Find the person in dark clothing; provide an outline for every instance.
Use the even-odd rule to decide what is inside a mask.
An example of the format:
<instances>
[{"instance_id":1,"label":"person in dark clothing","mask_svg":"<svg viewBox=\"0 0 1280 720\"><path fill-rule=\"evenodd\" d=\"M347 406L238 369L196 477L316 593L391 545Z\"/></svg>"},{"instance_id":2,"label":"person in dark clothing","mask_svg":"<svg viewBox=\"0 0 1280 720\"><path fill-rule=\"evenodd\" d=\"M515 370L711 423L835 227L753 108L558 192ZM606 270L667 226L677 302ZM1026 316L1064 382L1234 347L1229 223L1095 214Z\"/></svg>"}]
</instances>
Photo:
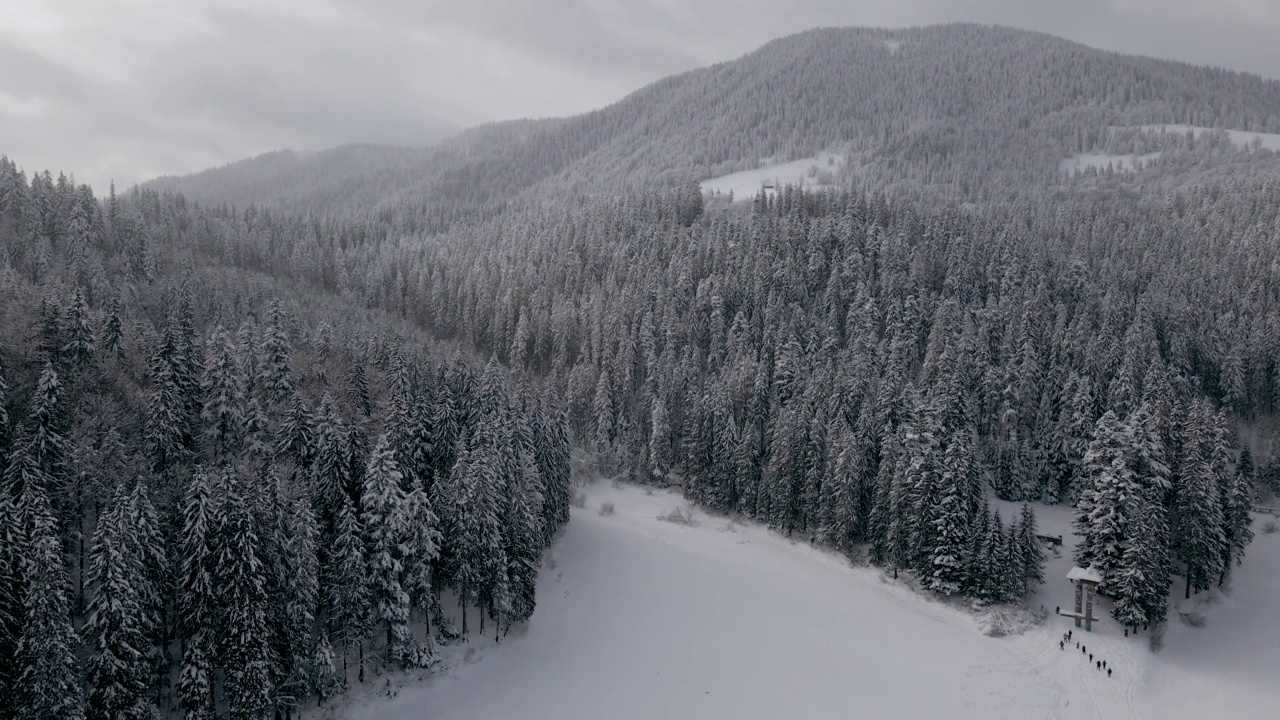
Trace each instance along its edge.
<instances>
[{"instance_id":1,"label":"person in dark clothing","mask_svg":"<svg viewBox=\"0 0 1280 720\"><path fill-rule=\"evenodd\" d=\"M1101 661L1098 661L1096 664L1096 668L1099 670L1101 670L1102 666Z\"/></svg>"},{"instance_id":2,"label":"person in dark clothing","mask_svg":"<svg viewBox=\"0 0 1280 720\"><path fill-rule=\"evenodd\" d=\"M1072 637L1072 635L1073 631L1069 630L1067 634L1069 641Z\"/></svg>"},{"instance_id":3,"label":"person in dark clothing","mask_svg":"<svg viewBox=\"0 0 1280 720\"><path fill-rule=\"evenodd\" d=\"M1105 667L1106 669L1107 665L1106 661L1102 661L1101 664L1104 669Z\"/></svg>"},{"instance_id":4,"label":"person in dark clothing","mask_svg":"<svg viewBox=\"0 0 1280 720\"><path fill-rule=\"evenodd\" d=\"M1079 648L1080 646L1079 642L1076 642L1076 647Z\"/></svg>"},{"instance_id":5,"label":"person in dark clothing","mask_svg":"<svg viewBox=\"0 0 1280 720\"><path fill-rule=\"evenodd\" d=\"M1060 606L1056 606L1055 611L1055 613L1060 615Z\"/></svg>"},{"instance_id":6,"label":"person in dark clothing","mask_svg":"<svg viewBox=\"0 0 1280 720\"><path fill-rule=\"evenodd\" d=\"M1089 654L1088 656L1090 661L1093 661L1093 654ZM1099 664L1100 666L1100 661Z\"/></svg>"},{"instance_id":7,"label":"person in dark clothing","mask_svg":"<svg viewBox=\"0 0 1280 720\"><path fill-rule=\"evenodd\" d=\"M1065 645L1064 641L1060 641L1060 650L1063 650Z\"/></svg>"},{"instance_id":8,"label":"person in dark clothing","mask_svg":"<svg viewBox=\"0 0 1280 720\"><path fill-rule=\"evenodd\" d=\"M1111 677L1112 673L1112 669L1108 668L1107 673L1108 677Z\"/></svg>"}]
</instances>

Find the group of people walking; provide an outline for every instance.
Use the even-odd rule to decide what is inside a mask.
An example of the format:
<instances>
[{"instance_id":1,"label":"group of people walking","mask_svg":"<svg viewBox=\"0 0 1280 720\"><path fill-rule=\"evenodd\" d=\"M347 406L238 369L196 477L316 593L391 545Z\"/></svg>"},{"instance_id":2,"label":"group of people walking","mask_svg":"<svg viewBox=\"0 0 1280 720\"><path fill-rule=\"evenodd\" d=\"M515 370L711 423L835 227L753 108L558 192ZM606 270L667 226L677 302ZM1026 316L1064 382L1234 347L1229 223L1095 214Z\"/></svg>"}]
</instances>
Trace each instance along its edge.
<instances>
[{"instance_id":1,"label":"group of people walking","mask_svg":"<svg viewBox=\"0 0 1280 720\"><path fill-rule=\"evenodd\" d=\"M1112 668L1107 667L1106 661L1101 659L1095 660L1093 654L1087 652L1087 646L1082 645L1078 640L1075 645L1077 649L1081 650L1082 654L1087 654L1089 661L1094 662L1096 667L1099 671L1106 670L1107 676L1111 678L1112 672ZM1066 644L1072 640L1073 635L1073 631L1070 630L1066 633L1064 633L1060 642L1060 650L1065 650Z\"/></svg>"}]
</instances>

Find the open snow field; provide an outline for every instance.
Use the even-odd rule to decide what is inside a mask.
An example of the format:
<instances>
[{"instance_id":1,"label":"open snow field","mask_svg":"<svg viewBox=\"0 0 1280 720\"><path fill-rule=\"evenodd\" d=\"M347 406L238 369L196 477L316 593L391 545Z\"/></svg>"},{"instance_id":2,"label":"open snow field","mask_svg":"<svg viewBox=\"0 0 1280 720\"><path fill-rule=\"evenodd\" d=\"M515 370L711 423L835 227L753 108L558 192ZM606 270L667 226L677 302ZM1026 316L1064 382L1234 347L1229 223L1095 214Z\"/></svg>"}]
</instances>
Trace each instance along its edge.
<instances>
[{"instance_id":1,"label":"open snow field","mask_svg":"<svg viewBox=\"0 0 1280 720\"><path fill-rule=\"evenodd\" d=\"M1253 132L1233 130L1224 130L1232 144L1243 148L1250 147L1256 141L1262 149L1280 151L1280 134ZM1218 132L1218 129L1181 124L1165 124L1163 125L1148 125L1138 126L1142 130L1183 134L1191 132L1197 137L1203 134Z\"/></svg>"},{"instance_id":2,"label":"open snow field","mask_svg":"<svg viewBox=\"0 0 1280 720\"><path fill-rule=\"evenodd\" d=\"M1093 168L1104 170L1109 166L1116 172L1131 172L1162 156L1162 152L1153 152L1139 155L1133 154L1114 154L1094 153L1078 154L1060 161L1059 171L1065 174L1072 175ZM1280 134L1266 133L1232 130L1223 130L1233 145L1242 149L1256 146L1262 149L1280 152ZM1207 133L1220 132L1217 129L1183 124L1154 124L1135 126L1138 130L1179 134L1192 133L1197 137Z\"/></svg>"},{"instance_id":3,"label":"open snow field","mask_svg":"<svg viewBox=\"0 0 1280 720\"><path fill-rule=\"evenodd\" d=\"M1116 172L1129 172L1139 169L1151 161L1159 158L1163 154L1158 151L1141 155L1131 154L1116 155L1093 153L1076 155L1062 161L1059 166L1059 171L1066 174L1071 175L1093 168L1104 171L1109 166Z\"/></svg>"},{"instance_id":4,"label":"open snow field","mask_svg":"<svg viewBox=\"0 0 1280 720\"><path fill-rule=\"evenodd\" d=\"M812 191L825 187L818 176L824 172L833 175L838 172L844 161L844 156L825 152L813 157L751 170L742 171L702 181L700 187L704 193L733 194L736 200L748 200L758 194L765 183L773 183L777 188L787 184L800 185Z\"/></svg>"},{"instance_id":5,"label":"open snow field","mask_svg":"<svg viewBox=\"0 0 1280 720\"><path fill-rule=\"evenodd\" d=\"M528 626L495 645L492 637L445 650L444 667L420 682L399 678L390 692L377 679L345 708L351 719L641 719L898 717L903 718L1280 718L1280 621L1280 534L1260 533L1237 573L1233 591L1205 609L1206 627L1194 628L1172 619L1160 654L1151 654L1148 633L1129 639L1104 615L1092 633L1074 632L1116 672L1110 679L1073 647L1059 651L1058 640L1071 625L1052 610L1069 604L1070 535L1061 557L1051 558L1038 601L1049 608L1049 619L1019 636L985 637L971 613L913 593L872 568L852 567L844 559L763 530L693 510L694 528L656 519L685 503L676 494L599 481L586 487L587 507L577 509L539 578L538 609ZM1070 509L1045 507L1041 514L1042 534L1068 534ZM598 513L601 502L615 503L612 516Z\"/></svg>"}]
</instances>

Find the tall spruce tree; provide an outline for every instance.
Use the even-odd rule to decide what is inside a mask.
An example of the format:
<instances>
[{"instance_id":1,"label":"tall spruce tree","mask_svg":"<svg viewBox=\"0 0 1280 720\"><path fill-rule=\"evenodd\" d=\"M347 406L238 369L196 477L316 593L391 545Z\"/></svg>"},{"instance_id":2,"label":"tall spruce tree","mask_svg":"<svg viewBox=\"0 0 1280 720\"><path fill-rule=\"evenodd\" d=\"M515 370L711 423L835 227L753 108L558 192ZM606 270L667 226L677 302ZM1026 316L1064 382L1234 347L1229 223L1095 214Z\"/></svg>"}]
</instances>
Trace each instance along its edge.
<instances>
[{"instance_id":1,"label":"tall spruce tree","mask_svg":"<svg viewBox=\"0 0 1280 720\"><path fill-rule=\"evenodd\" d=\"M121 486L98 522L91 557L91 596L84 633L89 652L87 675L88 695L85 716L88 720L145 720L157 712L149 692L152 673L151 648L154 604L146 587L149 583L145 557L138 553L134 539L140 529L136 525L137 516L131 512L131 493Z\"/></svg>"},{"instance_id":2,"label":"tall spruce tree","mask_svg":"<svg viewBox=\"0 0 1280 720\"><path fill-rule=\"evenodd\" d=\"M25 591L24 572L25 556L25 535L22 516L6 486L0 484L0 707L17 709L19 696L18 678L21 671L18 654L25 621L24 613Z\"/></svg>"},{"instance_id":3,"label":"tall spruce tree","mask_svg":"<svg viewBox=\"0 0 1280 720\"><path fill-rule=\"evenodd\" d=\"M26 519L26 560L24 568L25 593L23 605L24 627L17 654L20 668L15 718L19 720L79 720L84 717L82 691L76 654L80 642L71 621L70 584L57 524L44 491L38 487L32 486L25 489L20 510Z\"/></svg>"},{"instance_id":4,"label":"tall spruce tree","mask_svg":"<svg viewBox=\"0 0 1280 720\"><path fill-rule=\"evenodd\" d=\"M271 702L270 648L268 642L266 569L263 562L263 548L252 508L256 498L249 496L248 482L224 470L225 495L219 525L216 529L215 572L219 598L216 647L223 666L228 718L232 720L260 720L267 712Z\"/></svg>"},{"instance_id":5,"label":"tall spruce tree","mask_svg":"<svg viewBox=\"0 0 1280 720\"><path fill-rule=\"evenodd\" d=\"M361 520L367 552L370 590L375 622L385 623L387 662L404 662L412 658L412 637L409 630L410 598L402 583L404 573L403 560L406 539L412 529L405 523L410 519L404 510L407 499L401 485L402 475L386 434L379 438L366 467L361 498Z\"/></svg>"}]
</instances>

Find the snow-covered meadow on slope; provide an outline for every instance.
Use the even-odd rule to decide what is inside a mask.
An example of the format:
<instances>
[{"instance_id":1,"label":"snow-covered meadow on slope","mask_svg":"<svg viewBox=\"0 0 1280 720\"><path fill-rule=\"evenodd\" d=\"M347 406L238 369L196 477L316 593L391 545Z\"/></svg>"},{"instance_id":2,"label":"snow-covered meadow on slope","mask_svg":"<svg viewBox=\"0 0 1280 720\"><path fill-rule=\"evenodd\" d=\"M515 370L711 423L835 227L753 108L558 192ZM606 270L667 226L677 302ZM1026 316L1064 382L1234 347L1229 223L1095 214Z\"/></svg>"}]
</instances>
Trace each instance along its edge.
<instances>
[{"instance_id":1,"label":"snow-covered meadow on slope","mask_svg":"<svg viewBox=\"0 0 1280 720\"><path fill-rule=\"evenodd\" d=\"M1088 153L1075 155L1062 161L1059 166L1059 171L1065 174L1071 175L1085 171L1091 168L1104 171L1109 168L1117 172L1129 172L1143 168L1146 164L1159 158L1162 152L1153 152L1139 155L1131 153L1127 154Z\"/></svg>"},{"instance_id":2,"label":"snow-covered meadow on slope","mask_svg":"<svg viewBox=\"0 0 1280 720\"><path fill-rule=\"evenodd\" d=\"M1047 620L1019 635L997 638L983 635L981 621L965 609L922 596L873 568L853 566L843 558L755 526L689 509L697 525L680 525L657 518L687 504L675 493L599 481L585 487L586 503L572 518L539 579L538 608L528 626L495 645L492 637L445 649L442 667L418 681L375 681L349 705L333 706L327 714L361 720L544 718L831 718L857 716L979 718L1267 718L1280 713L1280 692L1271 676L1280 655L1280 624L1251 624L1250 618L1272 616L1280 600L1280 534L1259 534L1235 580L1233 592L1205 609L1206 627L1193 629L1172 616L1161 653L1152 654L1148 634L1127 638L1106 615L1087 634L1052 613L1072 598L1065 574L1070 565L1069 508L1040 508L1042 534L1067 534L1066 548L1045 567L1048 579L1031 603L1049 607ZM1110 678L1073 645L1080 639L1115 672ZM1070 649L1060 650L1057 642L1069 628L1074 634ZM598 511L603 503L613 503L612 515Z\"/></svg>"},{"instance_id":3,"label":"snow-covered meadow on slope","mask_svg":"<svg viewBox=\"0 0 1280 720\"><path fill-rule=\"evenodd\" d=\"M1195 137L1218 132L1224 132L1233 145L1242 148L1249 148L1253 147L1280 152L1280 134L1243 131L1237 130L1221 130L1212 128L1182 124L1156 124L1139 126L1138 129L1145 131L1181 134L1192 133Z\"/></svg>"},{"instance_id":4,"label":"snow-covered meadow on slope","mask_svg":"<svg viewBox=\"0 0 1280 720\"><path fill-rule=\"evenodd\" d=\"M765 167L737 172L702 181L699 186L704 193L732 194L736 200L747 200L755 196L767 184L779 187L789 184L803 187L810 190L818 190L831 185L845 160L844 155L822 152L813 157L777 164L766 164Z\"/></svg>"}]
</instances>

